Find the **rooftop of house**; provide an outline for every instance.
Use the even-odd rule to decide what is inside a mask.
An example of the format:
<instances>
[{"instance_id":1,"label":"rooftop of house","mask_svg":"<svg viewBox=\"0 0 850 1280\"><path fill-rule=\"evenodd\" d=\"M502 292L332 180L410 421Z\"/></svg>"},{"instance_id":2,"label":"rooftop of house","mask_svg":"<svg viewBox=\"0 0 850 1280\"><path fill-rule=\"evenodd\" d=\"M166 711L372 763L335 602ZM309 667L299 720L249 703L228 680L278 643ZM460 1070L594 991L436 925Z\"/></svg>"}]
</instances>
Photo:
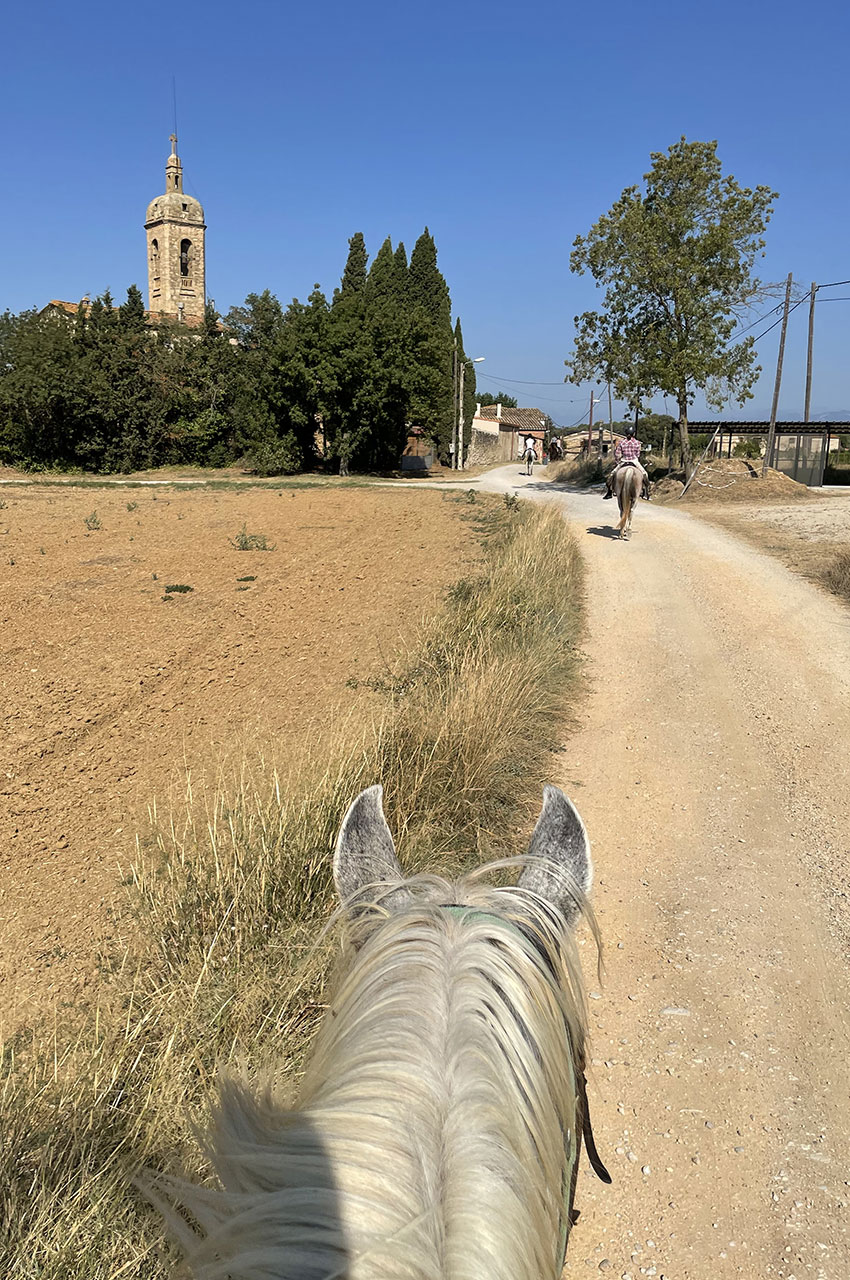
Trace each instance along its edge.
<instances>
[{"instance_id":1,"label":"rooftop of house","mask_svg":"<svg viewBox=\"0 0 850 1280\"><path fill-rule=\"evenodd\" d=\"M502 429L522 429L538 431L545 429L547 415L536 407L519 407L515 408L497 404L477 407L476 416L490 420L498 420Z\"/></svg>"},{"instance_id":2,"label":"rooftop of house","mask_svg":"<svg viewBox=\"0 0 850 1280\"><path fill-rule=\"evenodd\" d=\"M51 313L65 315L73 318L79 313L80 308L84 308L86 315L90 312L92 304L88 298L84 298L79 302L74 302L52 298L38 313L43 316ZM176 316L160 311L145 310L145 317L150 324L160 323L164 320L175 320ZM203 323L203 318L189 315L184 317L182 322L186 327L197 328ZM225 326L219 319L217 326L220 332L225 332ZM113 305L112 311L119 311L118 305Z\"/></svg>"},{"instance_id":3,"label":"rooftop of house","mask_svg":"<svg viewBox=\"0 0 850 1280\"><path fill-rule=\"evenodd\" d=\"M41 311L42 315L50 309L57 309L71 316L75 316L82 305L89 311L91 304L89 298L85 298L78 302L73 302L56 299L51 299Z\"/></svg>"}]
</instances>

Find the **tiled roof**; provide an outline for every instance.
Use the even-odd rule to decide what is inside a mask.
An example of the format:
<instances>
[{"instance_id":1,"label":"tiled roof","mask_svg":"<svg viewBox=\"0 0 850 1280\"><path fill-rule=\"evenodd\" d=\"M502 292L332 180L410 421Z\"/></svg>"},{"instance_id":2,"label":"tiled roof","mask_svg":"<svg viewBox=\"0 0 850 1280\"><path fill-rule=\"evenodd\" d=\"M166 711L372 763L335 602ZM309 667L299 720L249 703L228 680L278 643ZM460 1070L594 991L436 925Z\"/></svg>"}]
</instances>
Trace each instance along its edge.
<instances>
[{"instance_id":1,"label":"tiled roof","mask_svg":"<svg viewBox=\"0 0 850 1280\"><path fill-rule=\"evenodd\" d=\"M54 308L59 309L70 315L76 315L81 304L78 302L73 302L56 299L52 299L41 311L45 311L49 308ZM87 307L91 305L88 300L84 300Z\"/></svg>"},{"instance_id":2,"label":"tiled roof","mask_svg":"<svg viewBox=\"0 0 850 1280\"><path fill-rule=\"evenodd\" d=\"M52 309L58 310L70 316L76 316L81 305L85 306L87 313L91 310L91 302L86 298L80 303L54 299L41 309L40 315L44 315ZM166 320L177 320L176 316L171 313L145 310L145 316L147 321L152 324ZM185 316L182 322L185 327L194 328L200 327L203 323L203 317L195 316ZM217 324L218 332L225 332L225 325L220 320ZM117 312L120 308L116 305L112 310Z\"/></svg>"},{"instance_id":3,"label":"tiled roof","mask_svg":"<svg viewBox=\"0 0 850 1280\"><path fill-rule=\"evenodd\" d=\"M533 407L519 407L515 408L502 406L501 410L500 425L505 428L516 428L534 430L542 430L545 424L541 420L546 418L545 412ZM488 419L497 419L497 412L498 406L494 405L481 406L480 417Z\"/></svg>"}]
</instances>

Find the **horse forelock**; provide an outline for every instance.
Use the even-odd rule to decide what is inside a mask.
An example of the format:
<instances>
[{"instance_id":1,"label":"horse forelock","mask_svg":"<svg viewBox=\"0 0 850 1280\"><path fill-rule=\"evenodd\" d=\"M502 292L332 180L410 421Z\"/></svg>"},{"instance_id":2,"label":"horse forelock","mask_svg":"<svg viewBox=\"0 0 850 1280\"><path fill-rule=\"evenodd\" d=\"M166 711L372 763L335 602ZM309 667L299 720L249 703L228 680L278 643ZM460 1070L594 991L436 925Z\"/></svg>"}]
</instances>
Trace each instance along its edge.
<instances>
[{"instance_id":1,"label":"horse forelock","mask_svg":"<svg viewBox=\"0 0 850 1280\"><path fill-rule=\"evenodd\" d=\"M477 875L453 884L433 876L405 882L409 895L401 909L386 911L391 886L367 906L361 901L351 919L354 951L320 1030L295 1113L255 1102L233 1087L223 1095L214 1158L229 1195L204 1197L203 1212L216 1220L195 1262L204 1277L345 1276L355 1280L473 1280L533 1280L558 1274L565 1166L576 1141L576 1074L582 1067L585 1023L581 976L574 943L565 922L549 904L526 891L483 885ZM286 1258L303 1257L314 1249L308 1269L292 1270Z\"/></svg>"}]
</instances>

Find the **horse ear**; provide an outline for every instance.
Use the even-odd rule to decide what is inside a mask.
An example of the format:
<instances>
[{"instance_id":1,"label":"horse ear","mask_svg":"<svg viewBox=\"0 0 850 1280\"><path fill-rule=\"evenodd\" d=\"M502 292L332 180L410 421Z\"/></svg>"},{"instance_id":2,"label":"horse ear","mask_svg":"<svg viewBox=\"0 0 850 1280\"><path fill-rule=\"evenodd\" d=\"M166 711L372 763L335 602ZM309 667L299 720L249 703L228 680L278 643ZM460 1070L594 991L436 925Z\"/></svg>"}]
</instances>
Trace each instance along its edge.
<instances>
[{"instance_id":1,"label":"horse ear","mask_svg":"<svg viewBox=\"0 0 850 1280\"><path fill-rule=\"evenodd\" d=\"M573 890L577 888L586 895L592 886L593 873L588 836L580 815L565 794L556 786L548 785L544 789L544 804L530 841L528 856L531 861L519 877L519 887L543 897L559 909L570 925L577 923L580 915L580 907Z\"/></svg>"},{"instance_id":2,"label":"horse ear","mask_svg":"<svg viewBox=\"0 0 850 1280\"><path fill-rule=\"evenodd\" d=\"M334 880L339 897L344 903L354 898L368 886L402 881L403 874L396 855L393 839L382 809L382 786L376 785L362 791L347 810L336 844L333 866Z\"/></svg>"}]
</instances>

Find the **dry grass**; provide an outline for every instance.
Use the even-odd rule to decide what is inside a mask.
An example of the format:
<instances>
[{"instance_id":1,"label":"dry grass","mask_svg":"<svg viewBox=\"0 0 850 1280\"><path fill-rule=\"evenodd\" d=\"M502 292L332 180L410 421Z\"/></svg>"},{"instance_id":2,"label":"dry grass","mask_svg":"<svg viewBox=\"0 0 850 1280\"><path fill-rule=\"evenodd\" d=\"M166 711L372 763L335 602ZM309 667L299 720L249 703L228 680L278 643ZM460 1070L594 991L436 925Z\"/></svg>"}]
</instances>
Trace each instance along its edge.
<instances>
[{"instance_id":1,"label":"dry grass","mask_svg":"<svg viewBox=\"0 0 850 1280\"><path fill-rule=\"evenodd\" d=\"M595 457L579 459L566 460L555 468L551 479L556 483L570 484L579 487L588 487L595 484L601 484L612 468L613 464Z\"/></svg>"},{"instance_id":2,"label":"dry grass","mask_svg":"<svg viewBox=\"0 0 850 1280\"><path fill-rule=\"evenodd\" d=\"M205 1173L191 1127L204 1113L218 1068L232 1063L273 1064L277 1077L294 1080L323 1004L332 944L322 931L332 909L329 854L344 809L361 786L382 779L401 858L411 867L438 862L451 873L474 858L515 851L512 838L536 805L574 684L582 576L577 549L557 512L477 501L466 514L488 547L482 574L453 588L444 611L378 681L371 716L332 725L283 776L264 758L188 784L169 814L155 812L128 879L127 951L107 966L99 1008L69 1014L69 1026L4 1047L0 1083L0 1274L15 1280L143 1280L173 1275L174 1263L158 1219L131 1184L138 1168Z\"/></svg>"},{"instance_id":3,"label":"dry grass","mask_svg":"<svg viewBox=\"0 0 850 1280\"><path fill-rule=\"evenodd\" d=\"M820 580L827 589L846 600L850 601L850 548L844 548L837 551L829 563L820 572Z\"/></svg>"}]
</instances>

